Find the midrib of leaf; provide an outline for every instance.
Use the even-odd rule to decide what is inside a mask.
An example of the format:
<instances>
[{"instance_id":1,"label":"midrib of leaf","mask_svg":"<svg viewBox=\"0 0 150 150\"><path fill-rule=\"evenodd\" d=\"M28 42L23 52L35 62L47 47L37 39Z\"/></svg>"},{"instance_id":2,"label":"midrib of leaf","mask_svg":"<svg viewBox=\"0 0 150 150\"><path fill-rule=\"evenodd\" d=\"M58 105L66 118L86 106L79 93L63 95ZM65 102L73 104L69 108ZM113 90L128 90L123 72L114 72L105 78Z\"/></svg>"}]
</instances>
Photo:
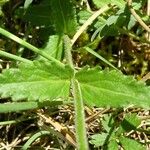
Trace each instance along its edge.
<instances>
[{"instance_id":1,"label":"midrib of leaf","mask_svg":"<svg viewBox=\"0 0 150 150\"><path fill-rule=\"evenodd\" d=\"M49 19L49 17L42 15L38 15L39 17ZM35 17L37 15L31 14L29 15Z\"/></svg>"},{"instance_id":2,"label":"midrib of leaf","mask_svg":"<svg viewBox=\"0 0 150 150\"><path fill-rule=\"evenodd\" d=\"M15 84L19 85L17 84L22 84L26 83L24 84L32 83L33 84L42 83L46 82L47 84L48 82L53 83L59 82L59 83L63 82L64 84L64 80L67 84L67 82L71 83L70 82L69 80L62 79L58 80L55 78L50 79L52 80L44 80L38 81L40 80L30 81L24 81L16 82L18 81L7 83L10 85ZM1 83L0 85L1 87ZM5 85L7 85L6 83Z\"/></svg>"},{"instance_id":3,"label":"midrib of leaf","mask_svg":"<svg viewBox=\"0 0 150 150\"><path fill-rule=\"evenodd\" d=\"M86 84L82 84L81 87L82 90L82 85L86 85L84 86L89 87L93 89L95 89L101 91L107 91L108 93L114 93L116 95L126 96L133 99L139 100L140 99L135 97L137 96L132 96L128 94L124 94L122 91L122 93L120 92L114 91L107 89L99 87L98 87L91 85L84 83ZM111 95L112 94L110 94L110 95ZM111 100L111 97L110 98Z\"/></svg>"},{"instance_id":4,"label":"midrib of leaf","mask_svg":"<svg viewBox=\"0 0 150 150\"><path fill-rule=\"evenodd\" d=\"M65 32L67 30L66 27L66 23L64 15L63 10L61 6L60 0L59 1L60 13L61 13L63 20L64 28Z\"/></svg>"}]
</instances>

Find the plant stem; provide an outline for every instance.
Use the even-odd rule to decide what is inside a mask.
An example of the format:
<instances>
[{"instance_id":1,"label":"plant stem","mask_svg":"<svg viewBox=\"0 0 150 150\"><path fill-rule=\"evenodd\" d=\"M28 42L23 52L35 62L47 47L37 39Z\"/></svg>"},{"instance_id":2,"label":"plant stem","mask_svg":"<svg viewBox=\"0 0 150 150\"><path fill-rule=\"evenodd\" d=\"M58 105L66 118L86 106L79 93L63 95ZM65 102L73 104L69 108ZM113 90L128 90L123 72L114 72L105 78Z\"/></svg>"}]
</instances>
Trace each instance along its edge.
<instances>
[{"instance_id":1,"label":"plant stem","mask_svg":"<svg viewBox=\"0 0 150 150\"><path fill-rule=\"evenodd\" d=\"M85 119L84 109L82 95L79 83L78 82L76 79L72 79L73 96L74 98L75 113L76 117L75 115L76 130L76 134L77 148L79 150L86 150L90 149L88 147L87 137L86 134L86 130L85 126L86 128Z\"/></svg>"},{"instance_id":2,"label":"plant stem","mask_svg":"<svg viewBox=\"0 0 150 150\"><path fill-rule=\"evenodd\" d=\"M70 66L70 67L74 69L74 76L72 80L73 97L74 99L75 115L76 134L77 148L79 150L88 150L88 145L86 133L86 127L85 120L84 107L83 102L82 95L79 83L78 82L75 78L75 74L76 70L74 68L71 52L72 48L71 41L67 35L65 35L64 38L64 47L67 61Z\"/></svg>"},{"instance_id":3,"label":"plant stem","mask_svg":"<svg viewBox=\"0 0 150 150\"><path fill-rule=\"evenodd\" d=\"M102 61L116 70L119 71L119 69L118 69L107 60L96 52L90 48L88 47L84 47L84 49L90 53L98 58Z\"/></svg>"},{"instance_id":4,"label":"plant stem","mask_svg":"<svg viewBox=\"0 0 150 150\"><path fill-rule=\"evenodd\" d=\"M60 101L45 101L43 102L20 102L10 103L0 104L0 113L6 113L10 112L23 111L28 110L41 108L45 106L57 106L62 104L62 102Z\"/></svg>"},{"instance_id":5,"label":"plant stem","mask_svg":"<svg viewBox=\"0 0 150 150\"><path fill-rule=\"evenodd\" d=\"M29 118L21 117L19 118L14 120L4 121L0 122L0 126L3 126L15 124L25 121L35 119L38 117L31 117Z\"/></svg>"},{"instance_id":6,"label":"plant stem","mask_svg":"<svg viewBox=\"0 0 150 150\"><path fill-rule=\"evenodd\" d=\"M14 103L10 103L0 104L0 113L5 113L12 112L21 111L35 109L39 107L38 102L18 102Z\"/></svg>"},{"instance_id":7,"label":"plant stem","mask_svg":"<svg viewBox=\"0 0 150 150\"><path fill-rule=\"evenodd\" d=\"M27 59L23 58L17 56L4 51L3 52L0 48L0 56L2 56L13 59L17 61L20 61L26 63L31 63L33 62Z\"/></svg>"},{"instance_id":8,"label":"plant stem","mask_svg":"<svg viewBox=\"0 0 150 150\"><path fill-rule=\"evenodd\" d=\"M128 6L130 11L134 17L143 28L149 33L150 33L150 29L141 18L135 11L132 7L132 0L127 0Z\"/></svg>"},{"instance_id":9,"label":"plant stem","mask_svg":"<svg viewBox=\"0 0 150 150\"><path fill-rule=\"evenodd\" d=\"M38 138L39 138L44 135L49 135L52 133L48 131L40 131L38 132L32 136L30 138L24 145L21 149L22 150L27 150L34 141Z\"/></svg>"},{"instance_id":10,"label":"plant stem","mask_svg":"<svg viewBox=\"0 0 150 150\"><path fill-rule=\"evenodd\" d=\"M70 38L66 35L65 34L63 38L64 40L64 45L65 55L67 62L68 63L70 67L74 69L73 60L72 61L72 56L71 52L72 48L71 43L72 45Z\"/></svg>"},{"instance_id":11,"label":"plant stem","mask_svg":"<svg viewBox=\"0 0 150 150\"><path fill-rule=\"evenodd\" d=\"M59 61L46 53L43 51L42 51L34 46L23 40L13 34L9 32L4 29L3 30L0 26L0 34L1 34L11 39L25 47L37 53L45 58L54 62L61 67L64 67L64 64Z\"/></svg>"},{"instance_id":12,"label":"plant stem","mask_svg":"<svg viewBox=\"0 0 150 150\"><path fill-rule=\"evenodd\" d=\"M141 42L150 44L150 41L149 41L146 39L142 37L139 37L133 33L126 29L124 28L126 27L120 28L116 26L119 31L120 32L129 36L129 37L133 37L132 38Z\"/></svg>"}]
</instances>

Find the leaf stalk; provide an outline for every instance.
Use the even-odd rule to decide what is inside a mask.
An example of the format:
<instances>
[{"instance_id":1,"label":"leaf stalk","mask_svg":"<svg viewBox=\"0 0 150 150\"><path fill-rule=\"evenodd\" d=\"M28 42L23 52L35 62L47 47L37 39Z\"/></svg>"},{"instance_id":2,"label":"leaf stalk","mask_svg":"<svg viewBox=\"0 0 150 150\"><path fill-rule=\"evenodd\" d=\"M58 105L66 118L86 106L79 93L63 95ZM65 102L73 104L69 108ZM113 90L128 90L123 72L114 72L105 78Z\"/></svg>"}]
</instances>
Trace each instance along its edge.
<instances>
[{"instance_id":1,"label":"leaf stalk","mask_svg":"<svg viewBox=\"0 0 150 150\"><path fill-rule=\"evenodd\" d=\"M54 62L61 67L64 67L64 64L59 61L46 53L42 51L36 47L27 42L23 40L11 33L0 27L0 34L1 34L12 40L13 40L18 43L27 48L37 53L47 59Z\"/></svg>"},{"instance_id":2,"label":"leaf stalk","mask_svg":"<svg viewBox=\"0 0 150 150\"><path fill-rule=\"evenodd\" d=\"M87 150L89 149L88 146L86 131L85 116L84 111L84 107L83 102L82 95L79 83L78 82L75 78L75 76L76 70L74 68L71 52L72 48L72 44L71 41L67 35L64 35L64 46L66 57L66 59L71 68L73 68L74 70L74 75L72 79L72 80L71 84L72 82L73 95L74 101L75 113L75 117L76 133L77 149L80 150Z\"/></svg>"}]
</instances>

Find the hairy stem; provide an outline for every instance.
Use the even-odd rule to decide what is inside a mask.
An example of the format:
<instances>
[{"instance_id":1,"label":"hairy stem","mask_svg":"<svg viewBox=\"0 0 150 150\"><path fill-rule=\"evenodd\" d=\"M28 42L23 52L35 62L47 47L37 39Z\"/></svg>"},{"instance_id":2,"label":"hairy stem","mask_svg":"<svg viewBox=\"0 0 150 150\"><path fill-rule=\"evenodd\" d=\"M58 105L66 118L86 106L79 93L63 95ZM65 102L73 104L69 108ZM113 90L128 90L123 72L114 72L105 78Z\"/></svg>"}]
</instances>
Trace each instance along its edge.
<instances>
[{"instance_id":1,"label":"hairy stem","mask_svg":"<svg viewBox=\"0 0 150 150\"><path fill-rule=\"evenodd\" d=\"M82 94L80 88L80 86L78 82L75 78L75 74L76 70L74 68L71 52L72 48L71 41L67 35L65 35L64 38L64 46L66 58L67 61L70 66L70 67L74 69L74 76L72 80L73 97L74 99L75 115L76 134L77 148L79 150L88 150L88 145L86 133L86 129L85 126L86 128L85 120L84 107L83 103Z\"/></svg>"},{"instance_id":2,"label":"hairy stem","mask_svg":"<svg viewBox=\"0 0 150 150\"><path fill-rule=\"evenodd\" d=\"M90 149L88 147L87 137L86 134L86 130L85 126L86 128L85 119L84 109L82 95L79 83L78 82L76 79L72 79L73 96L74 97L75 113L76 117L75 115L76 130L76 134L77 148L79 150L86 150Z\"/></svg>"},{"instance_id":3,"label":"hairy stem","mask_svg":"<svg viewBox=\"0 0 150 150\"><path fill-rule=\"evenodd\" d=\"M74 67L72 57L71 51L72 49L71 42L70 38L66 35L65 34L63 40L64 38L64 45L65 55L67 62L70 66L70 67L74 69Z\"/></svg>"}]
</instances>

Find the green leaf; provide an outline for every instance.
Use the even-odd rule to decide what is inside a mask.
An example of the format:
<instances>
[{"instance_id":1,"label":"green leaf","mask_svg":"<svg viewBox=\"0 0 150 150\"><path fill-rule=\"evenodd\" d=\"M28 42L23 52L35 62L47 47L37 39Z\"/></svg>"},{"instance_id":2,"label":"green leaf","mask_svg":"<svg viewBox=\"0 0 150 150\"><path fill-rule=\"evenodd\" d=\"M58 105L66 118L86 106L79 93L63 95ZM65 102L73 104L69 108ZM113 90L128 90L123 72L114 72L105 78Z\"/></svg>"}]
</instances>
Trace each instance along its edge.
<instances>
[{"instance_id":1,"label":"green leaf","mask_svg":"<svg viewBox=\"0 0 150 150\"><path fill-rule=\"evenodd\" d=\"M51 100L61 98L66 98L69 96L70 82L71 77L73 73L72 69L68 66L66 66L63 68L58 67L55 63L43 62L39 62L37 61L32 64L26 64L22 63L19 67L18 69L12 69L4 70L2 74L0 74L0 94L1 98L6 98L11 97L13 101L21 100L25 100L25 99L34 101L37 100L42 101L47 100Z\"/></svg>"},{"instance_id":2,"label":"green leaf","mask_svg":"<svg viewBox=\"0 0 150 150\"><path fill-rule=\"evenodd\" d=\"M25 0L24 7L26 9L29 7L33 0Z\"/></svg>"},{"instance_id":3,"label":"green leaf","mask_svg":"<svg viewBox=\"0 0 150 150\"><path fill-rule=\"evenodd\" d=\"M108 145L108 150L118 150L118 145L115 139L112 140L111 139Z\"/></svg>"},{"instance_id":4,"label":"green leaf","mask_svg":"<svg viewBox=\"0 0 150 150\"><path fill-rule=\"evenodd\" d=\"M133 104L137 106L148 107L150 104L149 100L150 98L150 87L146 87L143 83L139 82L138 82L131 77L126 76L121 73L114 70L110 71L107 70L101 71L97 68L91 69L85 68L76 73L76 78L79 81L81 88L83 99L86 103L92 106L98 106L96 107L103 106L122 107L131 104Z\"/></svg>"},{"instance_id":5,"label":"green leaf","mask_svg":"<svg viewBox=\"0 0 150 150\"><path fill-rule=\"evenodd\" d=\"M79 24L81 24L81 25L85 23L89 18L90 16L91 18L92 13L86 10L82 10L78 12L80 13L77 14L78 18L77 16ZM100 17L100 16L91 24L96 28L100 28L101 27L102 28L106 23L106 19L105 21L104 17Z\"/></svg>"},{"instance_id":6,"label":"green leaf","mask_svg":"<svg viewBox=\"0 0 150 150\"><path fill-rule=\"evenodd\" d=\"M101 38L102 37L107 36L118 36L119 32L115 25L114 24L110 26L106 25L103 27L100 33Z\"/></svg>"},{"instance_id":7,"label":"green leaf","mask_svg":"<svg viewBox=\"0 0 150 150\"><path fill-rule=\"evenodd\" d=\"M43 0L40 4L36 5L30 5L26 11L25 9L25 15L24 13L22 14L23 18L25 21L29 21L32 25L36 25L40 26L42 25L47 26L52 25L52 21L50 15L51 11L50 2L46 0Z\"/></svg>"},{"instance_id":8,"label":"green leaf","mask_svg":"<svg viewBox=\"0 0 150 150\"><path fill-rule=\"evenodd\" d=\"M103 128L105 129L107 133L109 132L111 128L111 124L113 124L113 119L112 121L111 116L106 115L102 121Z\"/></svg>"},{"instance_id":9,"label":"green leaf","mask_svg":"<svg viewBox=\"0 0 150 150\"><path fill-rule=\"evenodd\" d=\"M93 0L93 3L97 6L95 7L99 7L98 8L108 4L113 4L119 7L120 8L121 8L125 7L125 3L124 0Z\"/></svg>"},{"instance_id":10,"label":"green leaf","mask_svg":"<svg viewBox=\"0 0 150 150\"><path fill-rule=\"evenodd\" d=\"M143 2L139 2L139 0L135 0L132 4L133 9L138 10L145 4Z\"/></svg>"},{"instance_id":11,"label":"green leaf","mask_svg":"<svg viewBox=\"0 0 150 150\"><path fill-rule=\"evenodd\" d=\"M141 124L141 120L137 117L137 114L127 114L124 119L121 123L121 126L124 131L128 132L132 130L136 130L137 127Z\"/></svg>"},{"instance_id":12,"label":"green leaf","mask_svg":"<svg viewBox=\"0 0 150 150\"><path fill-rule=\"evenodd\" d=\"M10 0L0 0L0 18L3 14L3 10L2 9L3 5L9 1Z\"/></svg>"},{"instance_id":13,"label":"green leaf","mask_svg":"<svg viewBox=\"0 0 150 150\"><path fill-rule=\"evenodd\" d=\"M73 35L76 31L77 22L76 21L75 8L74 8L71 0L49 0L42 0L39 5L30 5L27 10L24 16L24 18L26 21L30 21L33 25L37 25L52 26L55 28L56 32L60 33L64 33L69 35Z\"/></svg>"},{"instance_id":14,"label":"green leaf","mask_svg":"<svg viewBox=\"0 0 150 150\"><path fill-rule=\"evenodd\" d=\"M10 0L0 0L0 7L4 5L5 3L9 1Z\"/></svg>"},{"instance_id":15,"label":"green leaf","mask_svg":"<svg viewBox=\"0 0 150 150\"><path fill-rule=\"evenodd\" d=\"M121 136L120 141L123 146L125 150L136 150L134 149L139 150L146 150L146 147L144 146L138 142L132 139L126 138L127 137L122 137Z\"/></svg>"},{"instance_id":16,"label":"green leaf","mask_svg":"<svg viewBox=\"0 0 150 150\"><path fill-rule=\"evenodd\" d=\"M111 0L93 0L93 3L97 6L95 7L99 7L98 8L108 4L111 3Z\"/></svg>"},{"instance_id":17,"label":"green leaf","mask_svg":"<svg viewBox=\"0 0 150 150\"><path fill-rule=\"evenodd\" d=\"M61 60L62 56L63 48L62 40L61 37L60 37L57 35L53 35L49 37L48 41L43 48L41 48L42 51L46 51L45 52L58 60ZM42 57L41 57L42 59L44 58Z\"/></svg>"},{"instance_id":18,"label":"green leaf","mask_svg":"<svg viewBox=\"0 0 150 150\"><path fill-rule=\"evenodd\" d=\"M95 134L91 136L91 140L89 142L93 145L95 146L93 147L98 147L103 145L108 135L108 133L104 133L100 134Z\"/></svg>"},{"instance_id":19,"label":"green leaf","mask_svg":"<svg viewBox=\"0 0 150 150\"><path fill-rule=\"evenodd\" d=\"M120 8L124 8L126 6L126 2L123 0L111 0L111 4L112 3Z\"/></svg>"},{"instance_id":20,"label":"green leaf","mask_svg":"<svg viewBox=\"0 0 150 150\"><path fill-rule=\"evenodd\" d=\"M51 16L53 18L51 18L54 22L55 27L57 32L60 33L64 33L68 35L73 36L73 35L76 31L77 24L75 12L75 9L71 0L50 0L51 6L52 7Z\"/></svg>"},{"instance_id":21,"label":"green leaf","mask_svg":"<svg viewBox=\"0 0 150 150\"><path fill-rule=\"evenodd\" d=\"M78 19L80 20L78 20L79 24L84 24L87 20L90 16L91 18L92 13L86 10L83 10L79 11L77 15L78 15Z\"/></svg>"},{"instance_id":22,"label":"green leaf","mask_svg":"<svg viewBox=\"0 0 150 150\"><path fill-rule=\"evenodd\" d=\"M106 24L109 26L113 24L116 24L119 17L119 15L113 15L111 16L107 19Z\"/></svg>"}]
</instances>

